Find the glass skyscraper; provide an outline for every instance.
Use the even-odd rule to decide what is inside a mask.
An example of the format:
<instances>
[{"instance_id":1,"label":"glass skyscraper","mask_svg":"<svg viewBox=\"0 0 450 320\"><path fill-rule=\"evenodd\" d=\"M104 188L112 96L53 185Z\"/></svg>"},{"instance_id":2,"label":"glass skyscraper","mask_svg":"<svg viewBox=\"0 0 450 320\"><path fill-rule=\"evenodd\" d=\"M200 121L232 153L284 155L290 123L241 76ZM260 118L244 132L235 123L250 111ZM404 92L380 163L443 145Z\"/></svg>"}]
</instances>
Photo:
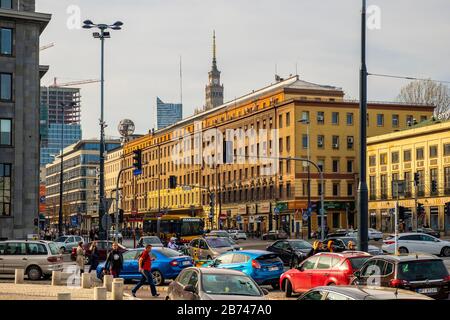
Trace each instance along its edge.
<instances>
[{"instance_id":1,"label":"glass skyscraper","mask_svg":"<svg viewBox=\"0 0 450 320\"><path fill-rule=\"evenodd\" d=\"M171 125L181 120L182 120L182 104L164 103L161 99L157 97L157 128L162 129Z\"/></svg>"}]
</instances>

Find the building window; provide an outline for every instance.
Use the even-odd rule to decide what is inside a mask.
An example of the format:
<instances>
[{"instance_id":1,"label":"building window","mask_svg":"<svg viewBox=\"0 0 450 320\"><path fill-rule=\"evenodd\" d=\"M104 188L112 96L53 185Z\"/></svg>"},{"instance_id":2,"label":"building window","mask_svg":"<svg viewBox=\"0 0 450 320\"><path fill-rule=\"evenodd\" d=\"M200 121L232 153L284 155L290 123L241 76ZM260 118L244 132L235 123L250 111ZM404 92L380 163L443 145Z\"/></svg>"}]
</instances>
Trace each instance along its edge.
<instances>
[{"instance_id":1,"label":"building window","mask_svg":"<svg viewBox=\"0 0 450 320\"><path fill-rule=\"evenodd\" d=\"M308 121L310 120L310 116L309 111L302 111L302 116L301 120L304 121Z\"/></svg>"},{"instance_id":2,"label":"building window","mask_svg":"<svg viewBox=\"0 0 450 320\"><path fill-rule=\"evenodd\" d=\"M444 188L444 192L447 196L448 195L450 194L450 167L445 167L444 170L444 184L445 184Z\"/></svg>"},{"instance_id":3,"label":"building window","mask_svg":"<svg viewBox=\"0 0 450 320\"><path fill-rule=\"evenodd\" d=\"M376 176L370 176L369 179L370 196L370 200L376 200Z\"/></svg>"},{"instance_id":4,"label":"building window","mask_svg":"<svg viewBox=\"0 0 450 320\"><path fill-rule=\"evenodd\" d=\"M388 194L387 185L387 175L381 175L380 178L380 183L381 195L381 199L387 199L387 192Z\"/></svg>"},{"instance_id":5,"label":"building window","mask_svg":"<svg viewBox=\"0 0 450 320\"><path fill-rule=\"evenodd\" d=\"M338 173L339 171L339 160L335 159L332 161L332 165L333 173Z\"/></svg>"},{"instance_id":6,"label":"building window","mask_svg":"<svg viewBox=\"0 0 450 320\"><path fill-rule=\"evenodd\" d=\"M0 216L11 216L11 175L12 177L11 170L11 164L0 164Z\"/></svg>"},{"instance_id":7,"label":"building window","mask_svg":"<svg viewBox=\"0 0 450 320\"><path fill-rule=\"evenodd\" d=\"M12 9L12 0L0 0L0 8L5 9Z\"/></svg>"},{"instance_id":8,"label":"building window","mask_svg":"<svg viewBox=\"0 0 450 320\"><path fill-rule=\"evenodd\" d=\"M12 130L11 125L12 121L9 119L0 119L0 145L6 146L10 146L12 143L12 136L11 134Z\"/></svg>"},{"instance_id":9,"label":"building window","mask_svg":"<svg viewBox=\"0 0 450 320\"><path fill-rule=\"evenodd\" d=\"M334 125L338 125L339 123L339 113L337 112L333 112L332 115L332 124Z\"/></svg>"},{"instance_id":10,"label":"building window","mask_svg":"<svg viewBox=\"0 0 450 320\"><path fill-rule=\"evenodd\" d=\"M399 152L397 151L393 152L391 154L391 161L394 165L395 164L399 163Z\"/></svg>"},{"instance_id":11,"label":"building window","mask_svg":"<svg viewBox=\"0 0 450 320\"><path fill-rule=\"evenodd\" d=\"M286 139L286 151L289 152L290 152L290 136L287 136ZM258 153L259 155L259 152Z\"/></svg>"},{"instance_id":12,"label":"building window","mask_svg":"<svg viewBox=\"0 0 450 320\"><path fill-rule=\"evenodd\" d=\"M333 136L332 139L332 148L335 149L339 149L339 136Z\"/></svg>"},{"instance_id":13,"label":"building window","mask_svg":"<svg viewBox=\"0 0 450 320\"><path fill-rule=\"evenodd\" d=\"M333 183L333 196L338 197L339 195L339 190L340 186L339 183Z\"/></svg>"},{"instance_id":14,"label":"building window","mask_svg":"<svg viewBox=\"0 0 450 320\"><path fill-rule=\"evenodd\" d=\"M424 158L424 148L420 148L416 149L416 160L423 160Z\"/></svg>"},{"instance_id":15,"label":"building window","mask_svg":"<svg viewBox=\"0 0 450 320\"><path fill-rule=\"evenodd\" d=\"M282 116L280 113L279 118L279 123L278 124L279 128L280 128L284 127L282 125Z\"/></svg>"},{"instance_id":16,"label":"building window","mask_svg":"<svg viewBox=\"0 0 450 320\"><path fill-rule=\"evenodd\" d=\"M398 114L394 114L393 116L392 114L392 126L395 127L399 127L399 116Z\"/></svg>"},{"instance_id":17,"label":"building window","mask_svg":"<svg viewBox=\"0 0 450 320\"><path fill-rule=\"evenodd\" d=\"M283 198L284 197L283 190L283 186L281 183L279 186L279 198Z\"/></svg>"},{"instance_id":18,"label":"building window","mask_svg":"<svg viewBox=\"0 0 450 320\"><path fill-rule=\"evenodd\" d=\"M406 197L410 197L411 195L411 172L407 171L409 172L404 172L405 190L405 195Z\"/></svg>"},{"instance_id":19,"label":"building window","mask_svg":"<svg viewBox=\"0 0 450 320\"><path fill-rule=\"evenodd\" d=\"M304 134L302 136L302 145L303 149L307 149L308 147L308 135Z\"/></svg>"},{"instance_id":20,"label":"building window","mask_svg":"<svg viewBox=\"0 0 450 320\"><path fill-rule=\"evenodd\" d=\"M406 118L406 122L407 126L412 126L413 124L413 116L411 115L407 115Z\"/></svg>"},{"instance_id":21,"label":"building window","mask_svg":"<svg viewBox=\"0 0 450 320\"><path fill-rule=\"evenodd\" d=\"M381 154L380 155L380 165L386 165L387 163L387 154L385 153Z\"/></svg>"},{"instance_id":22,"label":"building window","mask_svg":"<svg viewBox=\"0 0 450 320\"><path fill-rule=\"evenodd\" d=\"M13 30L8 28L0 28L0 54L3 55L12 55L13 35Z\"/></svg>"},{"instance_id":23,"label":"building window","mask_svg":"<svg viewBox=\"0 0 450 320\"><path fill-rule=\"evenodd\" d=\"M427 116L425 115L421 115L420 118L420 122L426 121L427 120Z\"/></svg>"},{"instance_id":24,"label":"building window","mask_svg":"<svg viewBox=\"0 0 450 320\"><path fill-rule=\"evenodd\" d=\"M353 113L347 113L347 115L346 119L347 125L353 125Z\"/></svg>"},{"instance_id":25,"label":"building window","mask_svg":"<svg viewBox=\"0 0 450 320\"><path fill-rule=\"evenodd\" d=\"M283 139L281 138L279 138L279 151L280 153L283 152Z\"/></svg>"},{"instance_id":26,"label":"building window","mask_svg":"<svg viewBox=\"0 0 450 320\"><path fill-rule=\"evenodd\" d=\"M283 173L283 161L279 161L279 174L282 175Z\"/></svg>"},{"instance_id":27,"label":"building window","mask_svg":"<svg viewBox=\"0 0 450 320\"><path fill-rule=\"evenodd\" d=\"M289 127L290 125L290 113L288 113L290 112L286 113L286 127Z\"/></svg>"},{"instance_id":28,"label":"building window","mask_svg":"<svg viewBox=\"0 0 450 320\"><path fill-rule=\"evenodd\" d=\"M324 112L319 111L318 113L317 111L317 124L324 124L324 119L325 117Z\"/></svg>"},{"instance_id":29,"label":"building window","mask_svg":"<svg viewBox=\"0 0 450 320\"><path fill-rule=\"evenodd\" d=\"M377 114L377 126L384 126L384 115L382 114Z\"/></svg>"},{"instance_id":30,"label":"building window","mask_svg":"<svg viewBox=\"0 0 450 320\"><path fill-rule=\"evenodd\" d=\"M353 173L353 168L354 160L347 160L347 173Z\"/></svg>"},{"instance_id":31,"label":"building window","mask_svg":"<svg viewBox=\"0 0 450 320\"><path fill-rule=\"evenodd\" d=\"M12 99L12 74L8 73L0 73L0 100L9 101L13 100Z\"/></svg>"},{"instance_id":32,"label":"building window","mask_svg":"<svg viewBox=\"0 0 450 320\"><path fill-rule=\"evenodd\" d=\"M370 156L369 159L369 166L371 167L376 166L376 156L372 155L374 156Z\"/></svg>"},{"instance_id":33,"label":"building window","mask_svg":"<svg viewBox=\"0 0 450 320\"><path fill-rule=\"evenodd\" d=\"M318 187L317 192L318 190L318 196L321 196L323 191L325 187L324 185L323 187L321 183L318 183Z\"/></svg>"},{"instance_id":34,"label":"building window","mask_svg":"<svg viewBox=\"0 0 450 320\"><path fill-rule=\"evenodd\" d=\"M432 158L436 158L438 155L438 149L437 145L433 146L430 146L429 149L429 157Z\"/></svg>"},{"instance_id":35,"label":"building window","mask_svg":"<svg viewBox=\"0 0 450 320\"><path fill-rule=\"evenodd\" d=\"M317 164L321 172L324 172L324 161L325 160L321 159L319 160L318 160Z\"/></svg>"},{"instance_id":36,"label":"building window","mask_svg":"<svg viewBox=\"0 0 450 320\"><path fill-rule=\"evenodd\" d=\"M286 173L289 174L291 173L291 162L290 160L286 160Z\"/></svg>"},{"instance_id":37,"label":"building window","mask_svg":"<svg viewBox=\"0 0 450 320\"><path fill-rule=\"evenodd\" d=\"M450 156L450 144L444 144L444 156Z\"/></svg>"},{"instance_id":38,"label":"building window","mask_svg":"<svg viewBox=\"0 0 450 320\"><path fill-rule=\"evenodd\" d=\"M353 183L349 183L351 182L347 183L347 196L353 196L353 189L354 191Z\"/></svg>"},{"instance_id":39,"label":"building window","mask_svg":"<svg viewBox=\"0 0 450 320\"><path fill-rule=\"evenodd\" d=\"M352 136L348 136L347 139L347 149L349 150L353 150L354 142L354 137Z\"/></svg>"},{"instance_id":40,"label":"building window","mask_svg":"<svg viewBox=\"0 0 450 320\"><path fill-rule=\"evenodd\" d=\"M321 149L325 148L324 147L324 136L322 135L318 135L317 143L317 147Z\"/></svg>"},{"instance_id":41,"label":"building window","mask_svg":"<svg viewBox=\"0 0 450 320\"><path fill-rule=\"evenodd\" d=\"M439 194L438 181L438 169L434 168L432 169L430 169L430 195L437 195ZM436 184L437 189L435 190L432 189L433 180Z\"/></svg>"},{"instance_id":42,"label":"building window","mask_svg":"<svg viewBox=\"0 0 450 320\"><path fill-rule=\"evenodd\" d=\"M291 185L292 184L288 183L286 185L286 194L287 198L290 198L291 196Z\"/></svg>"},{"instance_id":43,"label":"building window","mask_svg":"<svg viewBox=\"0 0 450 320\"><path fill-rule=\"evenodd\" d=\"M405 150L403 156L403 160L404 162L408 162L411 161L411 150Z\"/></svg>"}]
</instances>

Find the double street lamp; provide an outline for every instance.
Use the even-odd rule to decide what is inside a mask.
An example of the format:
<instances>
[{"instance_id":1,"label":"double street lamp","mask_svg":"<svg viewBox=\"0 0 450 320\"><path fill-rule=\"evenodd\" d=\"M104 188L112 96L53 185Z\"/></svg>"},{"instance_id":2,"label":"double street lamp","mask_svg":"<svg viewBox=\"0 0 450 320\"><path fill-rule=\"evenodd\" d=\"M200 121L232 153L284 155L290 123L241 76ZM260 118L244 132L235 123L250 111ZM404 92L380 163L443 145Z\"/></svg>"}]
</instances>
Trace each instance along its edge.
<instances>
[{"instance_id":1,"label":"double street lamp","mask_svg":"<svg viewBox=\"0 0 450 320\"><path fill-rule=\"evenodd\" d=\"M310 167L310 163L307 163L307 188L308 206L308 210L310 210L311 206L311 184ZM305 118L298 121L300 123L306 124L307 126L307 159L310 160L310 120L306 118ZM307 230L308 234L307 239L311 239L312 228L311 227L311 217L308 213L307 226Z\"/></svg>"},{"instance_id":2,"label":"double street lamp","mask_svg":"<svg viewBox=\"0 0 450 320\"><path fill-rule=\"evenodd\" d=\"M99 236L101 240L106 239L106 235L101 222L103 217L105 213L105 200L104 195L105 191L104 174L105 150L105 137L104 130L105 132L104 111L104 40L111 37L109 30L122 30L123 22L118 21L111 25L105 24L96 24L89 20L85 20L83 27L85 29L89 29L96 28L101 32L94 32L93 35L95 39L100 39L101 43L101 105L100 128L100 155L99 200Z\"/></svg>"}]
</instances>

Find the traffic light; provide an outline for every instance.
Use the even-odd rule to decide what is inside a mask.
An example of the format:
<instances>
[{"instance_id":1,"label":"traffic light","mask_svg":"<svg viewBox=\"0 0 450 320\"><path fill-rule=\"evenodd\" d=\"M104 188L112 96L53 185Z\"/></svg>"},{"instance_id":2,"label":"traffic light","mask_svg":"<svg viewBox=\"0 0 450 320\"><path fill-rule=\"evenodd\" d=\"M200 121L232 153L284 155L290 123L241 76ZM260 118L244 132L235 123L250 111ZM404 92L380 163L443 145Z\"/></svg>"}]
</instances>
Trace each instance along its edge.
<instances>
[{"instance_id":1,"label":"traffic light","mask_svg":"<svg viewBox=\"0 0 450 320\"><path fill-rule=\"evenodd\" d=\"M418 203L417 206L417 214L420 215L425 213L425 209L423 204L422 203Z\"/></svg>"},{"instance_id":2,"label":"traffic light","mask_svg":"<svg viewBox=\"0 0 450 320\"><path fill-rule=\"evenodd\" d=\"M450 202L449 202L445 203L445 205L444 210L445 214L450 216Z\"/></svg>"},{"instance_id":3,"label":"traffic light","mask_svg":"<svg viewBox=\"0 0 450 320\"><path fill-rule=\"evenodd\" d=\"M133 159L134 175L138 175L142 174L142 150L138 149L133 151Z\"/></svg>"},{"instance_id":4,"label":"traffic light","mask_svg":"<svg viewBox=\"0 0 450 320\"><path fill-rule=\"evenodd\" d=\"M119 209L119 223L123 223L124 221L124 211L123 209Z\"/></svg>"},{"instance_id":5,"label":"traffic light","mask_svg":"<svg viewBox=\"0 0 450 320\"><path fill-rule=\"evenodd\" d=\"M415 186L418 186L420 181L420 175L417 171L415 174L414 172L414 182Z\"/></svg>"},{"instance_id":6,"label":"traffic light","mask_svg":"<svg viewBox=\"0 0 450 320\"><path fill-rule=\"evenodd\" d=\"M437 181L436 180L432 180L431 183L431 192L433 193L437 193L438 189Z\"/></svg>"},{"instance_id":7,"label":"traffic light","mask_svg":"<svg viewBox=\"0 0 450 320\"><path fill-rule=\"evenodd\" d=\"M34 218L34 226L38 226L38 223L39 219L38 218Z\"/></svg>"},{"instance_id":8,"label":"traffic light","mask_svg":"<svg viewBox=\"0 0 450 320\"><path fill-rule=\"evenodd\" d=\"M406 207L400 206L398 208L398 219L401 220L405 220L405 208Z\"/></svg>"},{"instance_id":9,"label":"traffic light","mask_svg":"<svg viewBox=\"0 0 450 320\"><path fill-rule=\"evenodd\" d=\"M177 177L175 176L170 176L169 179L169 188L172 189L176 189L177 185Z\"/></svg>"},{"instance_id":10,"label":"traffic light","mask_svg":"<svg viewBox=\"0 0 450 320\"><path fill-rule=\"evenodd\" d=\"M210 207L214 207L215 203L215 197L214 193L210 193L209 196L210 200L209 198L209 205Z\"/></svg>"}]
</instances>

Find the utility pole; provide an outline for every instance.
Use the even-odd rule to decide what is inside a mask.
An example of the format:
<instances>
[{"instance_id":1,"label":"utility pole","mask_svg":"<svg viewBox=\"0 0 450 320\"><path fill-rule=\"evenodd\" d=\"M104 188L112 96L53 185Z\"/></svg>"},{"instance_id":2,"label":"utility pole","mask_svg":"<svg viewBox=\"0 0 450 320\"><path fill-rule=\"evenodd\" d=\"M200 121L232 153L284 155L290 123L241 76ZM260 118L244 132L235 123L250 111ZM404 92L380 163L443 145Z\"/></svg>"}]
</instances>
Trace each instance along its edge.
<instances>
[{"instance_id":1,"label":"utility pole","mask_svg":"<svg viewBox=\"0 0 450 320\"><path fill-rule=\"evenodd\" d=\"M59 199L59 205L58 226L58 230L59 236L63 236L63 225L62 227L63 221L63 178L64 174L63 170L64 150L64 122L65 124L64 117L64 106L62 103L61 108L62 119L61 128L61 145L60 166L60 178Z\"/></svg>"},{"instance_id":2,"label":"utility pole","mask_svg":"<svg viewBox=\"0 0 450 320\"><path fill-rule=\"evenodd\" d=\"M358 211L359 215L358 224L358 250L367 252L368 248L368 191L366 178L367 172L366 146L367 128L367 78L366 55L366 0L362 0L361 25L361 58L360 81L360 148L359 161L360 179L358 189Z\"/></svg>"}]
</instances>

